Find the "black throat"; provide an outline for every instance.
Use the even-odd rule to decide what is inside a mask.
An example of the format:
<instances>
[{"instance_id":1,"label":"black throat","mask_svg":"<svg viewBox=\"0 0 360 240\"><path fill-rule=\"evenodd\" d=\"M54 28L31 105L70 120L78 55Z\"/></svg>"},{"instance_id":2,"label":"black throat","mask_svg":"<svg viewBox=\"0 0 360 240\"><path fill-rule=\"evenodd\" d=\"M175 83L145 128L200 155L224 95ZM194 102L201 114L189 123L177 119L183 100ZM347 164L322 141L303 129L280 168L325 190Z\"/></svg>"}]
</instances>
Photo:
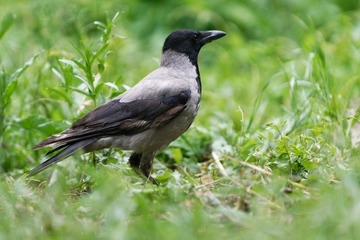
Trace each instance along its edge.
<instances>
[{"instance_id":1,"label":"black throat","mask_svg":"<svg viewBox=\"0 0 360 240\"><path fill-rule=\"evenodd\" d=\"M189 59L193 66L195 66L196 70L197 76L196 80L198 85L198 91L201 95L202 90L202 86L201 82L200 73L198 65L198 52L192 52L194 53L186 54L185 52L185 55L187 55Z\"/></svg>"},{"instance_id":2,"label":"black throat","mask_svg":"<svg viewBox=\"0 0 360 240\"><path fill-rule=\"evenodd\" d=\"M196 66L195 64L197 76L196 80L198 85L198 91L201 96L202 89L202 86L201 81L199 69L197 62L197 59L196 62Z\"/></svg>"}]
</instances>

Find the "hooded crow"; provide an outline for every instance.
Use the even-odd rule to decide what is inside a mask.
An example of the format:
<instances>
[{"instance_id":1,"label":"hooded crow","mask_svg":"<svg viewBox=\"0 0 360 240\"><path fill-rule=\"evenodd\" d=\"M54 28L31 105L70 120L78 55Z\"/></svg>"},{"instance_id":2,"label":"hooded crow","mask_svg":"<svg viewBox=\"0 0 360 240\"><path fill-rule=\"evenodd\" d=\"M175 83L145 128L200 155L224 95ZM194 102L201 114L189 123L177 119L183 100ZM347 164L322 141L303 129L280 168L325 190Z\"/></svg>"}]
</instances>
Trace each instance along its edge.
<instances>
[{"instance_id":1,"label":"hooded crow","mask_svg":"<svg viewBox=\"0 0 360 240\"><path fill-rule=\"evenodd\" d=\"M226 35L225 32L215 30L211 31L177 30L169 35L164 42L160 67L148 75L133 87L114 99L96 108L77 121L67 130L49 137L38 144L33 148L36 150L48 147L54 147L46 155L57 152L56 154L30 171L27 176L34 175L80 150L86 153L107 148L117 148L133 151L129 159L130 166L147 177L152 183L158 184L150 175L152 168L154 156L165 148L189 128L198 112L201 93L201 84L198 66L198 55L202 46Z\"/></svg>"}]
</instances>

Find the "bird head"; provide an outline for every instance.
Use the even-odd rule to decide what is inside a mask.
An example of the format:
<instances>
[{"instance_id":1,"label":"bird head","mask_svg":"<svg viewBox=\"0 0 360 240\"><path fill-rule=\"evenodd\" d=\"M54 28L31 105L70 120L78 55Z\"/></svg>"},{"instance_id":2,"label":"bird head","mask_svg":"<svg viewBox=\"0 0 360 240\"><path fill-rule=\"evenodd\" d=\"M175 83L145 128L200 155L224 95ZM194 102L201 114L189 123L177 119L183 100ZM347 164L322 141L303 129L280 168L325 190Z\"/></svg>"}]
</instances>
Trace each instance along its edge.
<instances>
[{"instance_id":1,"label":"bird head","mask_svg":"<svg viewBox=\"0 0 360 240\"><path fill-rule=\"evenodd\" d=\"M191 58L196 58L200 50L204 45L222 37L226 35L226 33L221 31L215 30L208 31L186 30L178 30L171 33L166 39L163 46L163 53L170 50L188 55Z\"/></svg>"}]
</instances>

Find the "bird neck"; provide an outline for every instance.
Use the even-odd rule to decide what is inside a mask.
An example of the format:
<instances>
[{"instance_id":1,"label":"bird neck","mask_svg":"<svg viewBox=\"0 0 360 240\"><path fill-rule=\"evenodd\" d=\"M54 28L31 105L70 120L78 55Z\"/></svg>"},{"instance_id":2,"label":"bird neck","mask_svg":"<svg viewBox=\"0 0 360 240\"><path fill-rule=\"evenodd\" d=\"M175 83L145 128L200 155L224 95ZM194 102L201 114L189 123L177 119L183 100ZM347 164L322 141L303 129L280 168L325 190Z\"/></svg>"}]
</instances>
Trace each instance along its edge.
<instances>
[{"instance_id":1,"label":"bird neck","mask_svg":"<svg viewBox=\"0 0 360 240\"><path fill-rule=\"evenodd\" d=\"M161 66L167 67L172 66L170 67L179 66L183 66L188 65L197 66L197 54L191 54L191 56L187 54L178 52L173 50L165 50L167 51L163 52L161 60Z\"/></svg>"},{"instance_id":2,"label":"bird neck","mask_svg":"<svg viewBox=\"0 0 360 240\"><path fill-rule=\"evenodd\" d=\"M165 50L167 51L163 52L160 64L161 67L169 68L187 73L195 73L196 75L195 77L198 84L199 90L200 93L201 91L201 87L200 74L198 66L197 57L198 59L198 54L196 53L189 55L171 50Z\"/></svg>"}]
</instances>

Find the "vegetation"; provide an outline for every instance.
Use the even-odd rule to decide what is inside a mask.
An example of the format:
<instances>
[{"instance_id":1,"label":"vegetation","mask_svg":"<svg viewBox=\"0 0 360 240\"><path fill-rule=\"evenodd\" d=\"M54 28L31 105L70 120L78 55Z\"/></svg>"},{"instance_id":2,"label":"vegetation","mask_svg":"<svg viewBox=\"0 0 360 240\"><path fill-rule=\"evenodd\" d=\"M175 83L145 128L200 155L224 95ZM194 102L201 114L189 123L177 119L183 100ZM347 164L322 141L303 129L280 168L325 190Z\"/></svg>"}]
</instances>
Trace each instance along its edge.
<instances>
[{"instance_id":1,"label":"vegetation","mask_svg":"<svg viewBox=\"0 0 360 240\"><path fill-rule=\"evenodd\" d=\"M27 1L0 1L0 170L0 239L278 239L360 239L360 169L359 152L360 126L359 122L360 8L357 0L302 1L291 0L269 1L218 1L214 0L138 1L123 0L117 1L49 0ZM203 47L199 61L203 84L203 95L198 117L190 129L156 158L153 175L160 182L161 188L145 182L127 164L129 153L118 150L107 150L84 155L76 155L30 179L23 178L23 174L42 161L45 151L35 151L31 148L41 140L68 127L77 119L98 105L123 92L157 67L164 38L172 31L181 28L225 30L229 36Z\"/></svg>"}]
</instances>

